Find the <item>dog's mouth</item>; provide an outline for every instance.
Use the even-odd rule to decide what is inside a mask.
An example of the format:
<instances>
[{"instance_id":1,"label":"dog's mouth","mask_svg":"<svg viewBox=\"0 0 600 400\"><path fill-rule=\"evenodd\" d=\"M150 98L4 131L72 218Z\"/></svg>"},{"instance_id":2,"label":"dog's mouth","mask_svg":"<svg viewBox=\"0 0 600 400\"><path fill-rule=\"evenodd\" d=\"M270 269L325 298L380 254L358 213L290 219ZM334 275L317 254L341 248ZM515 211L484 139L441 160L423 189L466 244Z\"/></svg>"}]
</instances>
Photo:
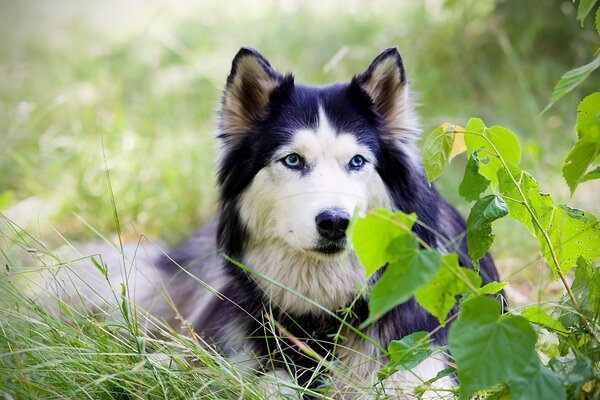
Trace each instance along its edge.
<instances>
[{"instance_id":1,"label":"dog's mouth","mask_svg":"<svg viewBox=\"0 0 600 400\"><path fill-rule=\"evenodd\" d=\"M323 241L318 243L312 250L319 253L326 255L334 255L338 254L342 252L346 249L347 242L346 237L342 239L337 241Z\"/></svg>"}]
</instances>

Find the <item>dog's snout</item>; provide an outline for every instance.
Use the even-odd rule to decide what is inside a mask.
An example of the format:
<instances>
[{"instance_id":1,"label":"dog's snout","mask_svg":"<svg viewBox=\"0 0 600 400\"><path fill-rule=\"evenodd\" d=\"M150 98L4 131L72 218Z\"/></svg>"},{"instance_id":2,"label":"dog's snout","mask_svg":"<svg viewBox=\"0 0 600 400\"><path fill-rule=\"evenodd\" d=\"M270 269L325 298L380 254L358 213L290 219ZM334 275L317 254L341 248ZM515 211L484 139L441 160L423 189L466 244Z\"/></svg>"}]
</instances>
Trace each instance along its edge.
<instances>
[{"instance_id":1,"label":"dog's snout","mask_svg":"<svg viewBox=\"0 0 600 400\"><path fill-rule=\"evenodd\" d=\"M319 234L323 237L330 240L338 240L345 237L345 233L351 218L348 212L337 210L325 210L318 214L315 219Z\"/></svg>"}]
</instances>

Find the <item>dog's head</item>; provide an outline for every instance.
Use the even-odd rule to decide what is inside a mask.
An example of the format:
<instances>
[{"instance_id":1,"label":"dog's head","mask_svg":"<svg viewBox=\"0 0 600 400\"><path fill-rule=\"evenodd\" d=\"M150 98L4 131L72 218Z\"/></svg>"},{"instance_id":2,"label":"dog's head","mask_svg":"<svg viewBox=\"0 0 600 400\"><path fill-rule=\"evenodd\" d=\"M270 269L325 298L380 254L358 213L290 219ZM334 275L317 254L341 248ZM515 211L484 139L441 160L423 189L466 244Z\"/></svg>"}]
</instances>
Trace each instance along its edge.
<instances>
[{"instance_id":1,"label":"dog's head","mask_svg":"<svg viewBox=\"0 0 600 400\"><path fill-rule=\"evenodd\" d=\"M295 84L293 76L277 73L262 55L252 49L242 48L234 58L223 96L219 116L218 136L221 142L219 177L222 217L237 220L235 228L256 241L289 247L318 258L333 258L347 248L346 230L354 211L375 207L394 207L383 175L403 172L389 170L402 165L386 166L384 147L412 148L417 126L401 56L395 47L382 52L365 71L348 82L322 87L314 87Z\"/></svg>"}]
</instances>

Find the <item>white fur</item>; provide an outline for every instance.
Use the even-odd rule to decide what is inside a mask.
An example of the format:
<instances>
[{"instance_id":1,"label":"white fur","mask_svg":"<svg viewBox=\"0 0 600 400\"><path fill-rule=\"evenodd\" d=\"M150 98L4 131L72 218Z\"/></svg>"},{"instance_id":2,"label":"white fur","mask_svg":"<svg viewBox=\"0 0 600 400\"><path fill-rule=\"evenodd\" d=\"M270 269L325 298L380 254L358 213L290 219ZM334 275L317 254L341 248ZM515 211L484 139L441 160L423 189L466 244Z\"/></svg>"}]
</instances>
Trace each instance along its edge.
<instances>
[{"instance_id":1,"label":"white fur","mask_svg":"<svg viewBox=\"0 0 600 400\"><path fill-rule=\"evenodd\" d=\"M271 162L258 173L241 197L240 214L250 233L243 262L258 272L334 311L350 302L358 286L366 283L363 269L352 252L334 256L327 256L313 250L319 238L315 218L322 210L339 209L351 214L356 210L378 207L391 208L391 201L384 184L376 170L376 158L367 147L359 143L352 134L341 132L335 132L321 107L319 114L319 123L316 129L298 131L290 144L279 150ZM286 290L261 280L257 280L265 291L282 310L295 313L319 312L318 308ZM292 152L302 156L311 168L306 174L286 168L279 160ZM360 170L351 172L347 167L349 161L358 153L369 162Z\"/></svg>"}]
</instances>

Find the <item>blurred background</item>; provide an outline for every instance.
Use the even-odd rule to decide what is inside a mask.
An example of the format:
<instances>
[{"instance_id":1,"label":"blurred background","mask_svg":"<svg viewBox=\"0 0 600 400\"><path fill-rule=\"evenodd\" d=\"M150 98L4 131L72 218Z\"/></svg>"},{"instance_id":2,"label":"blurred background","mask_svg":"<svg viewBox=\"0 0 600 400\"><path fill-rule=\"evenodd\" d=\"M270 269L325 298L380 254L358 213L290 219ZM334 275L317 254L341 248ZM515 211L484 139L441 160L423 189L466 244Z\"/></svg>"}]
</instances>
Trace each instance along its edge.
<instances>
[{"instance_id":1,"label":"blurred background","mask_svg":"<svg viewBox=\"0 0 600 400\"><path fill-rule=\"evenodd\" d=\"M570 0L431 0L423 1L373 0L319 1L191 1L164 2L143 0L71 1L0 0L0 211L13 222L0 219L0 248L6 260L27 250L13 238L30 234L50 249L71 241L89 241L101 233L113 238L116 230L111 204L111 188L125 240L136 240L141 233L175 244L209 218L215 210L215 171L214 112L233 57L241 45L258 48L280 72L293 71L298 82L318 84L347 80L364 69L383 48L399 46L413 88L418 94L423 131L427 133L445 121L463 126L471 115L483 118L487 125L499 124L514 130L523 144L523 165L557 201L599 213L598 185L590 182L581 185L572 199L559 171L575 139L574 126L577 104L583 96L600 87L598 72L542 116L554 85L565 71L589 62L599 45L591 17L582 28L576 17L576 9ZM493 252L503 277L512 277L508 292L514 305L534 301L538 293L557 291L538 253L536 241L519 225L507 220L495 223L496 237ZM470 206L456 194L465 163L457 159L437 183L445 197L466 214Z\"/></svg>"}]
</instances>

